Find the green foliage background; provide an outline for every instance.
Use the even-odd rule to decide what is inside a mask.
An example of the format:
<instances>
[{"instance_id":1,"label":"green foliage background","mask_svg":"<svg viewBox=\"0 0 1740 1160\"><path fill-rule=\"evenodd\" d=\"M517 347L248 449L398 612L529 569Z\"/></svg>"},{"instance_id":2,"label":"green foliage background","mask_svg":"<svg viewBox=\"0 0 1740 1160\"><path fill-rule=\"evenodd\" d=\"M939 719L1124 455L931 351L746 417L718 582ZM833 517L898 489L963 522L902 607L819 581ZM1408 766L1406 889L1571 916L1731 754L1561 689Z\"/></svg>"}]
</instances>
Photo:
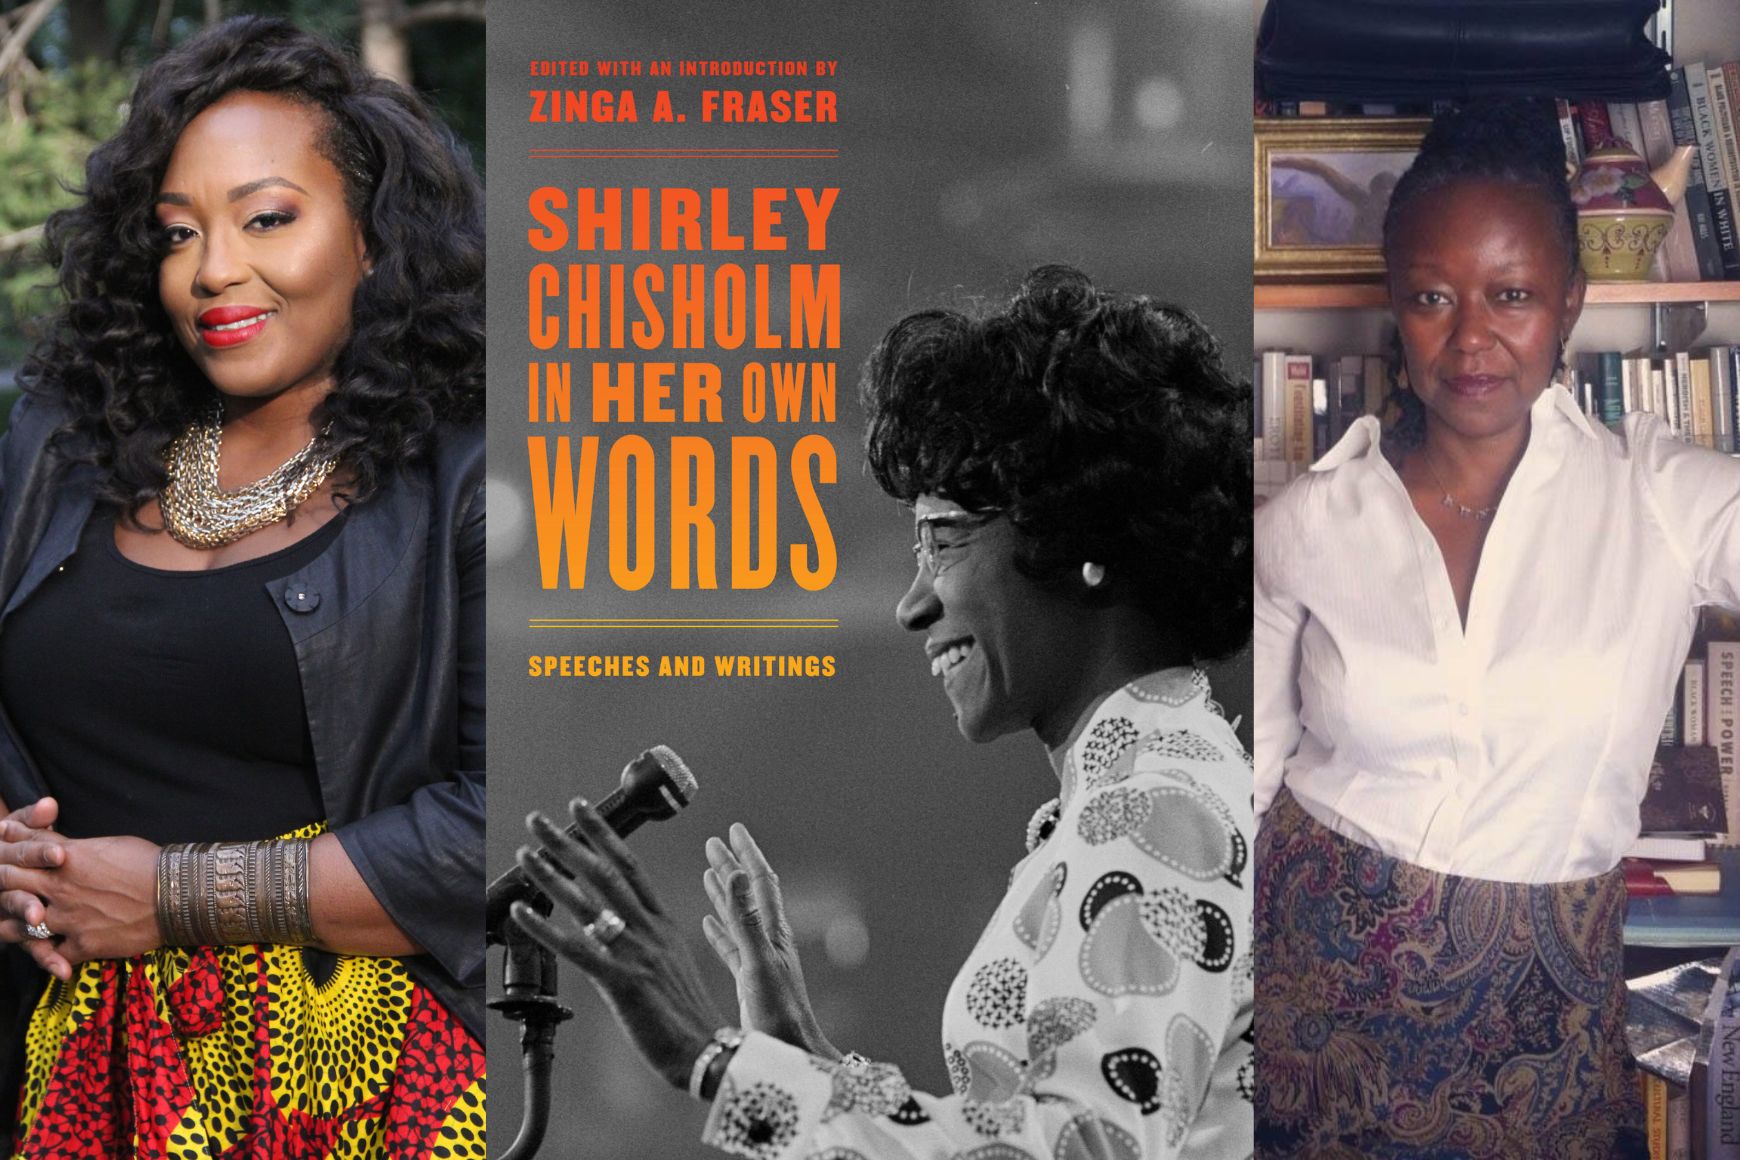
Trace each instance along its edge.
<instances>
[{"instance_id":1,"label":"green foliage background","mask_svg":"<svg viewBox=\"0 0 1740 1160\"><path fill-rule=\"evenodd\" d=\"M55 210L73 203L89 151L119 128L137 74L153 57L203 28L207 14L200 0L174 0L163 43L153 43L153 26L161 9L157 0L63 0L33 37L27 52L28 64L0 80L0 337L0 392L10 392L12 374L34 340L35 321L54 307L53 270L43 261L34 231ZM408 35L415 84L468 146L481 174L483 166L484 52L482 25L472 20L418 24ZM356 0L265 0L259 3L221 5L221 16L249 13L286 16L301 26L356 47L360 25ZM15 18L28 4L0 0L0 14Z\"/></svg>"}]
</instances>

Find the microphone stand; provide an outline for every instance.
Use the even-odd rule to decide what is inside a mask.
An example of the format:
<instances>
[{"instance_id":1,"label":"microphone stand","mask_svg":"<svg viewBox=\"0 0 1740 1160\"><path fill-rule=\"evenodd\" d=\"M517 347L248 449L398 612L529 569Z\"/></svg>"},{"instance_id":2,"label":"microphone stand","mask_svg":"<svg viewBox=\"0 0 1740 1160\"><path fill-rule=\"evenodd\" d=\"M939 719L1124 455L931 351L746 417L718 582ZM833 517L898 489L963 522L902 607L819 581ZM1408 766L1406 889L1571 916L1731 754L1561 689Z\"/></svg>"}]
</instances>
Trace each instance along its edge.
<instances>
[{"instance_id":1,"label":"microphone stand","mask_svg":"<svg viewBox=\"0 0 1740 1160\"><path fill-rule=\"evenodd\" d=\"M574 1014L557 1000L558 981L555 955L523 935L513 923L504 924L503 997L489 1003L489 1007L520 1023L524 1089L522 1123L514 1142L499 1160L530 1160L541 1147L549 1122L555 1034L558 1026Z\"/></svg>"}]
</instances>

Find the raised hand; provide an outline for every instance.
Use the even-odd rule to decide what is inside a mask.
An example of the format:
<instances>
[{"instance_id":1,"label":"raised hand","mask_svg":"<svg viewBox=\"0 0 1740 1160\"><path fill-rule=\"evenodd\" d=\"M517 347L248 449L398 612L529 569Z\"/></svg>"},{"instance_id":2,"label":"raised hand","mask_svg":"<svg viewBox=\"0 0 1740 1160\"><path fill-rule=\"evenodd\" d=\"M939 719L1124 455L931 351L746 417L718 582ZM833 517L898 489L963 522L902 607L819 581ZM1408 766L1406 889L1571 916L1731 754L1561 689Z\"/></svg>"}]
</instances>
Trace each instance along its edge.
<instances>
[{"instance_id":1,"label":"raised hand","mask_svg":"<svg viewBox=\"0 0 1740 1160\"><path fill-rule=\"evenodd\" d=\"M785 914L778 878L745 826L735 823L729 832L730 845L715 837L707 841L709 867L703 882L716 914L703 917L703 927L711 947L736 979L743 1028L761 1031L832 1061L842 1056L820 1029L809 1000L792 931Z\"/></svg>"},{"instance_id":2,"label":"raised hand","mask_svg":"<svg viewBox=\"0 0 1740 1160\"><path fill-rule=\"evenodd\" d=\"M686 1087L695 1061L723 1021L702 984L688 946L659 905L633 855L599 815L580 798L569 805L580 835L571 837L541 812L530 815L527 828L544 850L521 847L518 863L555 906L551 916L543 917L523 902L514 903L513 918L528 937L573 962L590 977L649 1066L677 1087Z\"/></svg>"}]
</instances>

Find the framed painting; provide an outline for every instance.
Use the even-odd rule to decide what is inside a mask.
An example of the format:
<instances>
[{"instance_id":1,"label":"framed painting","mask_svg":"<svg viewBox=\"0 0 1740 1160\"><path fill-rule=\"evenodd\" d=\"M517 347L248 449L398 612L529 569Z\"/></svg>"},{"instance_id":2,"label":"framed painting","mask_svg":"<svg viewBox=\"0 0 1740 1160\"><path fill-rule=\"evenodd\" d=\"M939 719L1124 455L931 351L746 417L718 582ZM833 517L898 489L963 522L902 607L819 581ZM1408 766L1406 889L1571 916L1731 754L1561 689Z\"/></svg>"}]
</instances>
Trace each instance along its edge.
<instances>
[{"instance_id":1,"label":"framed painting","mask_svg":"<svg viewBox=\"0 0 1740 1160\"><path fill-rule=\"evenodd\" d=\"M1252 271L1257 281L1373 280L1384 271L1380 247L1383 216L1397 180L1411 162L1430 122L1425 118L1258 118L1253 135L1254 250Z\"/></svg>"}]
</instances>

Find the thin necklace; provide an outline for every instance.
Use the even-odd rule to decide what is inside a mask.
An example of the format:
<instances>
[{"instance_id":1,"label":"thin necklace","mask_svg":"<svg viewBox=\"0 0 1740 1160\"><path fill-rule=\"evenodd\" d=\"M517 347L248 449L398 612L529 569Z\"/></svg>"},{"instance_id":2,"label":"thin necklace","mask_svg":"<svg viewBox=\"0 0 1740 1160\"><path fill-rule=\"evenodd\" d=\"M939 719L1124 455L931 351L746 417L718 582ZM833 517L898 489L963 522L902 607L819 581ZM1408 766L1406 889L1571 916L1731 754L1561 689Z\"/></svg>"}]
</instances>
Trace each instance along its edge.
<instances>
[{"instance_id":1,"label":"thin necklace","mask_svg":"<svg viewBox=\"0 0 1740 1160\"><path fill-rule=\"evenodd\" d=\"M1429 452L1422 445L1421 457L1442 494L1441 505L1454 511L1458 517L1480 521L1490 520L1495 512L1497 504L1482 508L1471 507L1454 498L1443 482L1432 462Z\"/></svg>"}]
</instances>

